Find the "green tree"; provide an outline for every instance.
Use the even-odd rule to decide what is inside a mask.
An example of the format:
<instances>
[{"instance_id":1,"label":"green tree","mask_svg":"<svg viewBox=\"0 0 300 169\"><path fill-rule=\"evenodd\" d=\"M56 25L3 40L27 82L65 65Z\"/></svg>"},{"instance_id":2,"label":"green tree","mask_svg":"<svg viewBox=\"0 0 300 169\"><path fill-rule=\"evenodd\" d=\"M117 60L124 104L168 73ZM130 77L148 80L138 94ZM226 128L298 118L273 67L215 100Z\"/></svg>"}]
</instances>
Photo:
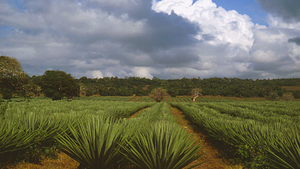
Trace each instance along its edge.
<instances>
[{"instance_id":1,"label":"green tree","mask_svg":"<svg viewBox=\"0 0 300 169\"><path fill-rule=\"evenodd\" d=\"M280 99L280 98L276 92L270 92L268 96L266 98L269 100L276 101Z\"/></svg>"},{"instance_id":2,"label":"green tree","mask_svg":"<svg viewBox=\"0 0 300 169\"><path fill-rule=\"evenodd\" d=\"M76 83L75 78L72 77L71 74L68 74L62 71L56 70L46 70L43 76L41 87L43 92L46 97L49 97L53 99L51 100L59 100L64 96L69 98L70 99L74 97L79 97L80 90L80 86Z\"/></svg>"},{"instance_id":3,"label":"green tree","mask_svg":"<svg viewBox=\"0 0 300 169\"><path fill-rule=\"evenodd\" d=\"M0 86L1 90L0 92L4 95L2 96L7 96L8 99L12 97L12 93L16 92L21 91L23 87L27 82L29 78L29 77L23 70L20 63L17 60L17 59L6 56L0 56Z\"/></svg>"},{"instance_id":4,"label":"green tree","mask_svg":"<svg viewBox=\"0 0 300 169\"><path fill-rule=\"evenodd\" d=\"M160 88L156 88L152 90L149 96L158 102L162 101L162 100L168 96L168 94L165 88L164 90L162 87L158 87Z\"/></svg>"},{"instance_id":5,"label":"green tree","mask_svg":"<svg viewBox=\"0 0 300 169\"><path fill-rule=\"evenodd\" d=\"M36 98L37 98L37 95L38 97L41 91L41 87L36 84L35 84L33 79L30 79L27 83L23 85L21 90L18 93L18 95L24 97L26 99L32 98L30 97L33 96Z\"/></svg>"},{"instance_id":6,"label":"green tree","mask_svg":"<svg viewBox=\"0 0 300 169\"><path fill-rule=\"evenodd\" d=\"M296 91L294 91L293 94L294 98L298 99L299 97L300 99L300 90Z\"/></svg>"}]
</instances>

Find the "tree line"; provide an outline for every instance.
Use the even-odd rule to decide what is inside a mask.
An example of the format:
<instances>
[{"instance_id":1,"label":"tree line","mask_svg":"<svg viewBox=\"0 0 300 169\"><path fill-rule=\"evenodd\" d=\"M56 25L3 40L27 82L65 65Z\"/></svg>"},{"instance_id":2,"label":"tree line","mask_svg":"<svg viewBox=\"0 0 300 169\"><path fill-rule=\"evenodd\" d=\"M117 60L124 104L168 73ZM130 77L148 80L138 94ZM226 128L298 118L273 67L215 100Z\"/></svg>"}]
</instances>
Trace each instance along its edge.
<instances>
[{"instance_id":1,"label":"tree line","mask_svg":"<svg viewBox=\"0 0 300 169\"><path fill-rule=\"evenodd\" d=\"M139 96L145 96L150 95L152 90L160 87L166 90L169 95L173 97L185 95L192 95L191 91L194 89L201 89L201 95L247 97L264 97L272 95L284 96L285 93L289 92L296 98L300 98L300 89L291 91L290 91L282 86L300 86L300 78L272 79L246 79L219 77L207 78L201 79L200 77L196 78L168 79L160 79L154 76L152 79L136 77L129 77L121 78L115 77L93 78L88 78L84 76L78 79L75 78L65 72L58 70L46 70L43 75L30 77L24 72L20 64L16 59L5 56L0 56L0 82L1 94L6 98L11 98L13 93L26 98L35 97L42 93L47 97L58 100L64 97L72 98L73 97L97 95L106 96L130 96L134 95Z\"/></svg>"},{"instance_id":2,"label":"tree line","mask_svg":"<svg viewBox=\"0 0 300 169\"><path fill-rule=\"evenodd\" d=\"M300 90L292 91L287 90L282 86L300 86L300 78L278 79L255 79L257 80L250 79L228 78L220 78L218 77L201 79L200 77L196 78L169 79L169 80L154 78L150 79L137 77L124 77L126 78L111 77L97 78L93 79L85 77L81 77L75 81L82 86L81 92L85 93L88 96L96 94L103 96L130 96L134 95L141 96L146 96L150 94L153 89L161 87L167 90L167 93L173 97L185 95L191 95L191 91L196 88L200 88L202 95L224 96L245 97L265 97L275 92L280 97L287 92L292 92L295 98L300 98Z\"/></svg>"},{"instance_id":3,"label":"tree line","mask_svg":"<svg viewBox=\"0 0 300 169\"><path fill-rule=\"evenodd\" d=\"M52 98L52 100L59 100L63 97L68 97L69 99L75 97L79 97L80 87L72 76L62 71L56 70L46 70L42 76L39 76L40 81L37 82L34 77L30 77L26 72L24 72L20 64L17 59L6 56L0 56L0 90L3 99L11 99L15 95L27 99L34 96L35 97L39 96L42 92L46 97Z\"/></svg>"}]
</instances>

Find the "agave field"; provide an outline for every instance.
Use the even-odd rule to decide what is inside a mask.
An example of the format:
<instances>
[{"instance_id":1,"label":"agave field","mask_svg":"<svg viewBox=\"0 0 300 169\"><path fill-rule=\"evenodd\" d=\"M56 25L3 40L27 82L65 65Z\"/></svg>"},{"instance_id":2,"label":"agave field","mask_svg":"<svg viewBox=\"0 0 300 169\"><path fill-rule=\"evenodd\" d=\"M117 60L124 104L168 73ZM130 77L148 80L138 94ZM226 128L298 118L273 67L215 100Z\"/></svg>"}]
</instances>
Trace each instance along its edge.
<instances>
[{"instance_id":1,"label":"agave field","mask_svg":"<svg viewBox=\"0 0 300 169\"><path fill-rule=\"evenodd\" d=\"M193 135L176 123L175 117L171 113L168 103L142 102L108 101L93 98L93 99L67 101L65 100L60 101L42 100L33 100L22 102L2 102L1 106L0 125L0 168L5 168L10 164L22 161L39 163L46 156L50 156L58 150L62 151L72 158L80 163L79 168L152 168L167 168L171 169L182 168L201 157L201 144L195 144L196 140L193 140ZM141 109L145 109L133 118L128 118L133 114Z\"/></svg>"},{"instance_id":2,"label":"agave field","mask_svg":"<svg viewBox=\"0 0 300 169\"><path fill-rule=\"evenodd\" d=\"M167 97L169 98L165 98L161 101L164 102L170 103L173 102L191 102L191 98L189 97ZM130 97L130 100L133 100L135 102L154 102L156 101L152 98L148 97L136 96L138 97ZM195 101L200 102L228 102L228 100L219 100L205 99L199 98Z\"/></svg>"},{"instance_id":3,"label":"agave field","mask_svg":"<svg viewBox=\"0 0 300 169\"><path fill-rule=\"evenodd\" d=\"M171 105L182 110L194 124L212 138L229 153L236 156L237 159L243 161L243 165L249 168L300 168L300 139L299 135L300 123L300 106L299 102L216 102L202 102L200 103L171 103Z\"/></svg>"},{"instance_id":4,"label":"agave field","mask_svg":"<svg viewBox=\"0 0 300 169\"><path fill-rule=\"evenodd\" d=\"M78 168L120 168L179 169L187 166L194 161L199 159L203 156L201 143L197 142L192 134L178 124L170 109L170 105L183 111L189 121L193 123L194 129L207 135L217 147L222 149L233 162L240 163L246 168L300 168L300 138L299 134L300 128L300 102L273 102L269 101L253 102L223 101L215 101L199 99L195 102L190 102L190 98L166 98L161 104L147 97L139 97L133 101L133 97L85 97L71 101L62 100L57 102L46 99L38 99L20 102L2 102L0 106L0 168L22 161L38 163L45 157L54 156L60 150L81 164ZM202 161L191 167L201 166ZM128 118L139 111L133 118Z\"/></svg>"}]
</instances>

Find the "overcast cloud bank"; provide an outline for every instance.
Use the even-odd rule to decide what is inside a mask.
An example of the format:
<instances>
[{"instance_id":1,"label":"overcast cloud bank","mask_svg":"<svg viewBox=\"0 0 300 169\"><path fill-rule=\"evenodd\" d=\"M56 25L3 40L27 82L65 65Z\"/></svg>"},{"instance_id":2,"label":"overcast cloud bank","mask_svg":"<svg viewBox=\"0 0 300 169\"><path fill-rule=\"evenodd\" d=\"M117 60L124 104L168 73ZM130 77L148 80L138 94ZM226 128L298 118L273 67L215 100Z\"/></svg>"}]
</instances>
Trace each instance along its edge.
<instances>
[{"instance_id":1,"label":"overcast cloud bank","mask_svg":"<svg viewBox=\"0 0 300 169\"><path fill-rule=\"evenodd\" d=\"M262 25L254 24L249 16L240 14L233 10L227 11L210 0L198 0L194 4L192 0L163 0L158 2L148 0L88 0L84 1L72 0L57 1L49 0L35 0L21 1L1 0L0 5L0 54L15 57L20 61L25 71L30 75L41 75L46 69L57 69L65 71L78 78L84 76L95 78L99 78L107 76L136 76L150 78L154 76L167 79L189 77L199 77L203 78L212 77L267 78L287 78L300 76L300 22L299 13L300 5L298 0L293 4L285 3L285 0L276 0L276 3L257 0L261 7L268 12L268 27Z\"/></svg>"}]
</instances>

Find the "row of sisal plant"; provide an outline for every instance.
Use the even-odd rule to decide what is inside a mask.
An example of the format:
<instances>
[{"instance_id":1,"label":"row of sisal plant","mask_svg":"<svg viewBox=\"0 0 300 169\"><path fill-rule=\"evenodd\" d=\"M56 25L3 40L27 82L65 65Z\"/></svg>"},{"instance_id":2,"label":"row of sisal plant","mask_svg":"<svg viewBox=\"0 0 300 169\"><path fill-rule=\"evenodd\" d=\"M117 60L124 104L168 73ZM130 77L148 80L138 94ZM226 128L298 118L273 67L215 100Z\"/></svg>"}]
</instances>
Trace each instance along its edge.
<instances>
[{"instance_id":1,"label":"row of sisal plant","mask_svg":"<svg viewBox=\"0 0 300 169\"><path fill-rule=\"evenodd\" d=\"M129 101L133 99L135 97L130 96L132 97L128 96L116 96L118 97L114 96L104 96L102 97L79 97L72 99L75 100L82 100L97 101Z\"/></svg>"},{"instance_id":2,"label":"row of sisal plant","mask_svg":"<svg viewBox=\"0 0 300 169\"><path fill-rule=\"evenodd\" d=\"M109 101L85 100L74 100L70 102L64 101L63 100L59 101L53 101L50 99L47 99L43 100L32 100L29 102L11 102L7 110L8 114L13 114L17 112L35 112L47 114L60 113L69 113L76 112L80 113L91 112L102 112L100 111L106 112L106 109L114 107L118 107L121 105L123 105L127 107L140 107L138 106L147 104L151 105L151 103L139 103L139 104L131 102L117 101L113 102Z\"/></svg>"},{"instance_id":3,"label":"row of sisal plant","mask_svg":"<svg viewBox=\"0 0 300 169\"><path fill-rule=\"evenodd\" d=\"M138 103L118 101L114 102L106 101L98 101L76 100L71 102L63 101L40 100L28 102L13 102L9 103L9 105L6 110L5 118L17 118L16 116L30 112L46 115L61 114L70 114L68 115L76 114L80 115L87 114L101 115L107 118L109 117L118 118L124 117L123 118L129 117L132 113L137 111L145 107L149 107L155 103Z\"/></svg>"},{"instance_id":4,"label":"row of sisal plant","mask_svg":"<svg viewBox=\"0 0 300 169\"><path fill-rule=\"evenodd\" d=\"M17 106L24 108L14 112L16 103L8 103L2 106L0 126L0 163L1 167L13 162L12 160L17 160L24 156L34 159L38 162L43 158L37 155L45 155L45 153L37 153L41 151L49 151L49 149L58 146L71 157L80 163L80 168L178 168L182 168L201 156L200 152L200 144L194 146L193 136L176 124L174 119L167 104L143 103L135 103L135 107L130 103L120 102L121 105L112 104L115 108L110 107L106 108L101 111L93 108L88 111L84 112L79 108L72 108L70 102L64 102L58 101L58 114L52 109L55 104L42 102L36 106L32 106L32 102L26 103ZM128 119L123 117L128 117L140 108L154 105L155 105L143 112L136 118ZM98 101L99 108L108 107L101 104L105 102ZM83 101L76 104L82 103L80 106L89 104ZM51 105L49 110L44 106L48 104Z\"/></svg>"},{"instance_id":5,"label":"row of sisal plant","mask_svg":"<svg viewBox=\"0 0 300 169\"><path fill-rule=\"evenodd\" d=\"M205 104L197 103L199 104L194 104L190 106L196 106L200 109L203 107L208 107L218 111L219 112L223 114L226 114L231 116L238 117L246 119L251 119L266 124L273 124L280 123L281 125L290 126L292 127L297 125L298 123L299 125L300 116L300 112L298 112L298 116L297 117L295 116L283 115L272 112L270 112L266 110L264 112L264 107L259 110L254 110L246 108L238 107L233 106L229 104L203 103Z\"/></svg>"},{"instance_id":6,"label":"row of sisal plant","mask_svg":"<svg viewBox=\"0 0 300 169\"><path fill-rule=\"evenodd\" d=\"M223 114L216 110L207 107L193 106L181 103L172 103L172 105L181 109L198 127L202 129L210 136L219 141L226 146L234 149L234 153L238 155L244 162L244 165L249 168L300 168L300 151L299 144L300 142L299 131L296 126L292 128L280 123L268 124L251 119L247 119L236 116L232 116L227 114Z\"/></svg>"},{"instance_id":7,"label":"row of sisal plant","mask_svg":"<svg viewBox=\"0 0 300 169\"><path fill-rule=\"evenodd\" d=\"M65 153L80 163L80 168L131 168L154 169L181 169L202 156L199 152L200 150L200 144L194 145L195 141L192 134L188 134L187 131L177 124L175 119L166 103L158 103L153 106L143 111L134 118L128 119L120 119L116 121L109 119L104 120L100 118L96 118L92 117L88 118L84 121L80 121L73 125L68 126L72 134L65 133L61 135L58 140L63 145ZM200 165L202 163L194 165Z\"/></svg>"},{"instance_id":8,"label":"row of sisal plant","mask_svg":"<svg viewBox=\"0 0 300 169\"><path fill-rule=\"evenodd\" d=\"M119 102L119 104L111 104L111 106L103 110L107 110L108 111L99 110L105 104L109 102L97 101L98 108L88 109L90 105L83 101L77 103L76 105L69 102L60 101L56 102L58 108L55 110L55 103L41 101L43 102L37 101L35 106L34 102L10 102L3 103L0 107L0 164L1 166L24 160L28 162L39 162L46 156L50 153L55 153L56 149L61 145L57 143L58 137L64 133L71 133L69 125L77 124L84 119L91 117L103 119L116 119L130 116L130 115L138 110L151 105L151 103L147 103L123 104L126 102ZM77 108L71 108L71 105L78 106L86 105L87 111L73 111ZM48 107L47 105L52 105Z\"/></svg>"},{"instance_id":9,"label":"row of sisal plant","mask_svg":"<svg viewBox=\"0 0 300 169\"><path fill-rule=\"evenodd\" d=\"M252 110L262 113L270 113L270 115L286 115L290 116L295 117L299 116L300 111L299 109L299 105L300 103L297 101L275 101L277 102L271 101L267 101L263 102L251 102L251 104L248 103L250 102L230 102L227 104L236 107L246 108Z\"/></svg>"},{"instance_id":10,"label":"row of sisal plant","mask_svg":"<svg viewBox=\"0 0 300 169\"><path fill-rule=\"evenodd\" d=\"M36 163L40 162L43 158L43 156L47 156L51 154L48 153L54 153L57 145L56 140L58 134L67 129L65 125L72 122L70 118L64 118L57 116L47 116L40 114L29 112L25 114L20 114L16 116L13 119L9 118L6 119L2 117L0 121L0 167L3 167L9 164L13 164L20 161L24 161Z\"/></svg>"}]
</instances>

